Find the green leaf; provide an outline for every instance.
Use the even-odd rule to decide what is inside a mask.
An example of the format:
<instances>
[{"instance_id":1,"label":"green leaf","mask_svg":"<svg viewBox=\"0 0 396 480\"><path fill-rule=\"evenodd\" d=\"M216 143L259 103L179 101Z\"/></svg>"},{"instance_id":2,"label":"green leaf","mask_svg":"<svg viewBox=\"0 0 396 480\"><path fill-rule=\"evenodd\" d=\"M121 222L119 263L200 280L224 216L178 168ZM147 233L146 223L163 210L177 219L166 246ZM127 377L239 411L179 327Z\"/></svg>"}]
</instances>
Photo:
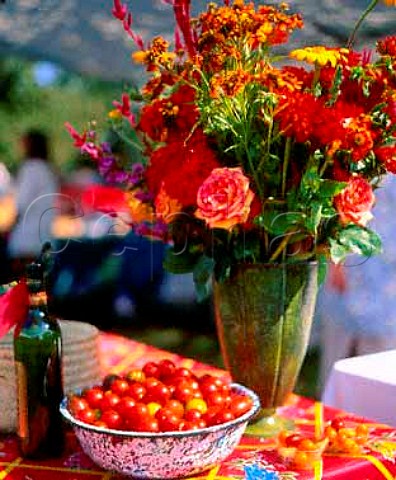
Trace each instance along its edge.
<instances>
[{"instance_id":1,"label":"green leaf","mask_svg":"<svg viewBox=\"0 0 396 480\"><path fill-rule=\"evenodd\" d=\"M273 210L267 210L262 214L255 218L255 222L260 226L264 227L271 235L280 236L285 234L296 228L296 226L300 225L304 223L304 214L300 212L282 212L275 209Z\"/></svg>"},{"instance_id":2,"label":"green leaf","mask_svg":"<svg viewBox=\"0 0 396 480\"><path fill-rule=\"evenodd\" d=\"M349 248L344 245L342 245L335 240L334 239L330 239L329 241L330 245L330 254L332 261L336 264L342 263L350 252Z\"/></svg>"},{"instance_id":3,"label":"green leaf","mask_svg":"<svg viewBox=\"0 0 396 480\"><path fill-rule=\"evenodd\" d=\"M261 245L260 244L260 239L255 235L250 235L246 232L242 232L244 233L238 237L235 242L232 251L234 257L237 262L243 262L250 261L255 262L260 256Z\"/></svg>"},{"instance_id":4,"label":"green leaf","mask_svg":"<svg viewBox=\"0 0 396 480\"><path fill-rule=\"evenodd\" d=\"M380 253L382 244L379 236L375 232L357 225L350 225L340 232L338 241L343 245L349 247L352 253L357 253L369 257Z\"/></svg>"},{"instance_id":5,"label":"green leaf","mask_svg":"<svg viewBox=\"0 0 396 480\"><path fill-rule=\"evenodd\" d=\"M181 252L183 253L176 252L173 248L169 248L166 252L163 264L164 268L171 273L180 274L189 273L193 271L201 253L192 253L188 250Z\"/></svg>"},{"instance_id":6,"label":"green leaf","mask_svg":"<svg viewBox=\"0 0 396 480\"><path fill-rule=\"evenodd\" d=\"M313 201L311 206L310 213L306 218L305 221L305 225L308 231L315 235L317 234L317 230L322 218L322 206L321 202Z\"/></svg>"},{"instance_id":7,"label":"green leaf","mask_svg":"<svg viewBox=\"0 0 396 480\"><path fill-rule=\"evenodd\" d=\"M375 232L357 225L348 225L347 227L340 231L336 240L330 239L331 248L330 249L331 257L335 263L339 263L344 260L348 254L359 254L368 257L381 253L382 247L381 239Z\"/></svg>"},{"instance_id":8,"label":"green leaf","mask_svg":"<svg viewBox=\"0 0 396 480\"><path fill-rule=\"evenodd\" d=\"M321 185L320 183L319 194L320 198L324 200L327 199L332 203L333 198L342 191L346 187L347 183L345 182L339 182L331 180L322 180Z\"/></svg>"},{"instance_id":9,"label":"green leaf","mask_svg":"<svg viewBox=\"0 0 396 480\"><path fill-rule=\"evenodd\" d=\"M206 299L210 295L211 289L211 281L214 270L215 263L213 259L209 257L205 256L201 256L201 257L196 264L193 273L193 277L195 285L197 296L198 301L200 302Z\"/></svg>"}]
</instances>

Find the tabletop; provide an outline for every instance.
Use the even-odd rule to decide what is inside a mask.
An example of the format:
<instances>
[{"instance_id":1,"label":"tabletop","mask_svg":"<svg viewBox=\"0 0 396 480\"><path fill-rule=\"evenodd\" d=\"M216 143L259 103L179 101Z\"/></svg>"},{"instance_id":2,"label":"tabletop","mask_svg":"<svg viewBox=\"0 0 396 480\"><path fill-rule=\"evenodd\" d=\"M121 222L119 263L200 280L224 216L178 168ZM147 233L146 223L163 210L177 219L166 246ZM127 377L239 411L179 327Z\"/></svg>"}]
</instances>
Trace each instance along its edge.
<instances>
[{"instance_id":1,"label":"tabletop","mask_svg":"<svg viewBox=\"0 0 396 480\"><path fill-rule=\"evenodd\" d=\"M313 472L288 470L275 453L275 438L265 439L244 435L239 445L226 461L211 470L197 476L188 478L191 480L222 480L245 479L245 467L252 466L277 472L279 480L340 480L394 480L396 476L396 430L384 424L378 424L352 414L326 406L307 398L291 394L285 406L280 409L279 414L294 420L297 430L304 432L312 432L321 428L324 422L340 416L352 423L366 423L370 430L370 436L364 452L358 455L344 454L324 454L320 471ZM69 431L66 451L63 458L37 462L24 459L19 456L15 435L0 435L0 480L96 480L121 480L125 477L101 470L82 452L73 433ZM99 340L103 373L123 373L132 368L140 368L146 361L167 358L171 359L177 364L191 369L198 375L208 373L227 378L226 372L205 364L186 358L116 335L102 333Z\"/></svg>"},{"instance_id":2,"label":"tabletop","mask_svg":"<svg viewBox=\"0 0 396 480\"><path fill-rule=\"evenodd\" d=\"M382 352L343 359L338 361L333 365L329 378L326 383L322 398L324 403L343 410L352 411L356 414L382 422L396 427L396 410L395 406L396 386L396 349Z\"/></svg>"}]
</instances>

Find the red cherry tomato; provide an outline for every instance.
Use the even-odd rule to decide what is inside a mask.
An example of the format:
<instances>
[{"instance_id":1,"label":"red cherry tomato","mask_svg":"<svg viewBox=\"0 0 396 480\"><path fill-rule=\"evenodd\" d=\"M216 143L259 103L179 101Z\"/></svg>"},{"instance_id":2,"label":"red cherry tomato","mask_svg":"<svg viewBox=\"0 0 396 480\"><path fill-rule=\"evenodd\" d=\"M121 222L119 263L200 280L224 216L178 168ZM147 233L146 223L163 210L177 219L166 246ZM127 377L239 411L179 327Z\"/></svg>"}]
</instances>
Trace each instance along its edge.
<instances>
[{"instance_id":1,"label":"red cherry tomato","mask_svg":"<svg viewBox=\"0 0 396 480\"><path fill-rule=\"evenodd\" d=\"M157 384L152 386L147 386L146 394L143 399L144 403L156 402L160 404L164 406L171 397L171 393L169 389L166 385L161 382Z\"/></svg>"},{"instance_id":2,"label":"red cherry tomato","mask_svg":"<svg viewBox=\"0 0 396 480\"><path fill-rule=\"evenodd\" d=\"M253 402L250 397L249 397L245 395L241 395L237 394L239 395L233 395L231 398L230 405L230 409L236 418L242 415L247 412L252 408L253 404Z\"/></svg>"},{"instance_id":3,"label":"red cherry tomato","mask_svg":"<svg viewBox=\"0 0 396 480\"><path fill-rule=\"evenodd\" d=\"M128 418L136 424L140 422L141 419L149 415L149 411L147 405L141 402L137 402L129 411Z\"/></svg>"},{"instance_id":4,"label":"red cherry tomato","mask_svg":"<svg viewBox=\"0 0 396 480\"><path fill-rule=\"evenodd\" d=\"M206 413L202 415L202 419L206 422L207 426L211 426L216 424L216 418L217 414L221 411L221 407L217 406L208 407L208 409Z\"/></svg>"},{"instance_id":5,"label":"red cherry tomato","mask_svg":"<svg viewBox=\"0 0 396 480\"><path fill-rule=\"evenodd\" d=\"M80 412L85 410L89 408L89 404L87 400L77 395L72 395L68 400L68 408L74 417L75 416Z\"/></svg>"},{"instance_id":6,"label":"red cherry tomato","mask_svg":"<svg viewBox=\"0 0 396 480\"><path fill-rule=\"evenodd\" d=\"M178 367L171 376L164 378L163 381L167 384L177 384L180 380L187 379L191 379L196 380L196 376L188 369L184 367Z\"/></svg>"},{"instance_id":7,"label":"red cherry tomato","mask_svg":"<svg viewBox=\"0 0 396 480\"><path fill-rule=\"evenodd\" d=\"M181 418L171 411L169 413L161 412L162 408L161 410L157 412L156 417L158 419L159 427L160 431L164 432L169 431L178 431L181 427L184 422Z\"/></svg>"},{"instance_id":8,"label":"red cherry tomato","mask_svg":"<svg viewBox=\"0 0 396 480\"><path fill-rule=\"evenodd\" d=\"M158 432L160 431L159 427L159 423L157 419L149 415L142 417L138 423L137 421L136 427L136 431L154 432Z\"/></svg>"},{"instance_id":9,"label":"red cherry tomato","mask_svg":"<svg viewBox=\"0 0 396 480\"><path fill-rule=\"evenodd\" d=\"M202 418L202 413L199 411L195 409L191 409L187 411L186 411L184 415L184 419L189 422L193 422L198 420Z\"/></svg>"},{"instance_id":10,"label":"red cherry tomato","mask_svg":"<svg viewBox=\"0 0 396 480\"><path fill-rule=\"evenodd\" d=\"M127 380L123 378L119 378L114 380L111 385L111 391L118 395L120 397L126 395L129 391L130 384Z\"/></svg>"},{"instance_id":11,"label":"red cherry tomato","mask_svg":"<svg viewBox=\"0 0 396 480\"><path fill-rule=\"evenodd\" d=\"M219 386L217 382L215 377L209 375L205 375L205 376L201 378L199 382L200 386L200 389L202 393L204 398L206 398L209 394L217 392L219 390Z\"/></svg>"},{"instance_id":12,"label":"red cherry tomato","mask_svg":"<svg viewBox=\"0 0 396 480\"><path fill-rule=\"evenodd\" d=\"M345 421L341 418L334 418L331 422L331 427L338 431L339 429L344 428L345 428Z\"/></svg>"},{"instance_id":13,"label":"red cherry tomato","mask_svg":"<svg viewBox=\"0 0 396 480\"><path fill-rule=\"evenodd\" d=\"M206 426L206 424L204 420L200 419L193 421L188 421L186 420L181 429L184 431L191 430L196 430L207 427Z\"/></svg>"},{"instance_id":14,"label":"red cherry tomato","mask_svg":"<svg viewBox=\"0 0 396 480\"><path fill-rule=\"evenodd\" d=\"M115 410L111 409L108 409L104 411L103 410L100 420L106 424L108 428L113 429L118 429L121 427L122 423L122 419L120 414Z\"/></svg>"},{"instance_id":15,"label":"red cherry tomato","mask_svg":"<svg viewBox=\"0 0 396 480\"><path fill-rule=\"evenodd\" d=\"M97 420L96 411L92 409L88 407L89 408L87 408L76 413L76 418L82 422L89 424L95 424L93 423Z\"/></svg>"},{"instance_id":16,"label":"red cherry tomato","mask_svg":"<svg viewBox=\"0 0 396 480\"><path fill-rule=\"evenodd\" d=\"M205 397L205 400L208 406L222 406L222 407L226 406L226 398L221 392L217 391L209 394Z\"/></svg>"},{"instance_id":17,"label":"red cherry tomato","mask_svg":"<svg viewBox=\"0 0 396 480\"><path fill-rule=\"evenodd\" d=\"M100 409L103 411L109 409L114 409L119 402L120 401L120 397L116 394L110 390L108 390L104 392L104 393Z\"/></svg>"},{"instance_id":18,"label":"red cherry tomato","mask_svg":"<svg viewBox=\"0 0 396 480\"><path fill-rule=\"evenodd\" d=\"M183 417L185 410L183 403L178 400L174 399L170 399L165 405L165 408L172 410L179 418Z\"/></svg>"},{"instance_id":19,"label":"red cherry tomato","mask_svg":"<svg viewBox=\"0 0 396 480\"><path fill-rule=\"evenodd\" d=\"M99 419L100 420L95 420L93 424L95 426L101 428L107 428L107 427L106 423Z\"/></svg>"},{"instance_id":20,"label":"red cherry tomato","mask_svg":"<svg viewBox=\"0 0 396 480\"><path fill-rule=\"evenodd\" d=\"M178 400L184 404L188 402L190 399L194 398L194 390L190 387L189 383L185 381L180 381L182 382L179 382L175 389L173 393L173 398L177 400Z\"/></svg>"},{"instance_id":21,"label":"red cherry tomato","mask_svg":"<svg viewBox=\"0 0 396 480\"><path fill-rule=\"evenodd\" d=\"M218 425L223 423L228 422L234 419L235 417L231 411L229 410L220 410L222 411L218 412L216 416L215 415L214 423Z\"/></svg>"},{"instance_id":22,"label":"red cherry tomato","mask_svg":"<svg viewBox=\"0 0 396 480\"><path fill-rule=\"evenodd\" d=\"M101 407L101 403L103 399L104 395L104 392L101 387L94 387L89 389L84 392L84 397L87 401L90 407L94 409L99 408Z\"/></svg>"},{"instance_id":23,"label":"red cherry tomato","mask_svg":"<svg viewBox=\"0 0 396 480\"><path fill-rule=\"evenodd\" d=\"M155 362L148 362L143 366L142 370L146 377L152 377L159 378L160 373L160 369L157 363Z\"/></svg>"},{"instance_id":24,"label":"red cherry tomato","mask_svg":"<svg viewBox=\"0 0 396 480\"><path fill-rule=\"evenodd\" d=\"M301 435L297 433L293 434L291 434L285 437L287 438L284 439L286 447L293 447L298 448L298 446L303 439L304 437Z\"/></svg>"},{"instance_id":25,"label":"red cherry tomato","mask_svg":"<svg viewBox=\"0 0 396 480\"><path fill-rule=\"evenodd\" d=\"M144 383L144 387L145 386L147 390L156 386L164 384L163 383L161 380L155 377L146 377L146 379Z\"/></svg>"},{"instance_id":26,"label":"red cherry tomato","mask_svg":"<svg viewBox=\"0 0 396 480\"><path fill-rule=\"evenodd\" d=\"M131 410L136 404L136 400L129 396L125 396L121 398L119 403L115 406L115 410L120 414L123 419L129 418Z\"/></svg>"},{"instance_id":27,"label":"red cherry tomato","mask_svg":"<svg viewBox=\"0 0 396 480\"><path fill-rule=\"evenodd\" d=\"M138 382L130 384L128 392L128 396L130 396L135 399L135 400L140 401L142 400L146 393L146 387L142 384Z\"/></svg>"},{"instance_id":28,"label":"red cherry tomato","mask_svg":"<svg viewBox=\"0 0 396 480\"><path fill-rule=\"evenodd\" d=\"M171 360L167 359L163 359L158 363L160 374L160 379L169 377L173 375L176 369L176 365Z\"/></svg>"}]
</instances>

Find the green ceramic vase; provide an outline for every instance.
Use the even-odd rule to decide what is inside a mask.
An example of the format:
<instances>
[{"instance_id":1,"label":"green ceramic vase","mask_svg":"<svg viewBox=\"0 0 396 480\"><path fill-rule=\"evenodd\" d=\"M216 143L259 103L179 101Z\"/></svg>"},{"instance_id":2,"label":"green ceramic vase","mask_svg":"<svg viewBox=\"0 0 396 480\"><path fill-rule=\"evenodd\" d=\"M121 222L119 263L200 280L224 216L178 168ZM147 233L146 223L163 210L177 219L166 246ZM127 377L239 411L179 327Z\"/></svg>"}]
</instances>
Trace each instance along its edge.
<instances>
[{"instance_id":1,"label":"green ceramic vase","mask_svg":"<svg viewBox=\"0 0 396 480\"><path fill-rule=\"evenodd\" d=\"M261 411L255 422L248 429L248 433L269 436L286 427L282 418L276 414L277 408L283 405L287 397L294 389L308 346L318 290L318 266L316 262L309 263L271 264L240 264L235 267L229 279L223 282L214 282L214 305L217 331L224 364L234 381L245 385L257 393L261 402Z\"/></svg>"}]
</instances>

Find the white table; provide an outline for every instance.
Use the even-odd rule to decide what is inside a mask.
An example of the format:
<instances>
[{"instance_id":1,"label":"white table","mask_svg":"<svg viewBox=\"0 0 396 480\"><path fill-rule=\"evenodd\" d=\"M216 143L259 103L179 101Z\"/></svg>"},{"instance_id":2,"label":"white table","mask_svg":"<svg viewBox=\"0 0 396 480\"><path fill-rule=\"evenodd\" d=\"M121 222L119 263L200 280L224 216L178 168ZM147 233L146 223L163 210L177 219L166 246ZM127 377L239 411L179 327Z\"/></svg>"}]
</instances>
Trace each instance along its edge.
<instances>
[{"instance_id":1,"label":"white table","mask_svg":"<svg viewBox=\"0 0 396 480\"><path fill-rule=\"evenodd\" d=\"M323 393L322 400L324 404L330 406L384 423L396 426L396 350L390 350L379 353L349 358L337 361L333 367Z\"/></svg>"}]
</instances>

